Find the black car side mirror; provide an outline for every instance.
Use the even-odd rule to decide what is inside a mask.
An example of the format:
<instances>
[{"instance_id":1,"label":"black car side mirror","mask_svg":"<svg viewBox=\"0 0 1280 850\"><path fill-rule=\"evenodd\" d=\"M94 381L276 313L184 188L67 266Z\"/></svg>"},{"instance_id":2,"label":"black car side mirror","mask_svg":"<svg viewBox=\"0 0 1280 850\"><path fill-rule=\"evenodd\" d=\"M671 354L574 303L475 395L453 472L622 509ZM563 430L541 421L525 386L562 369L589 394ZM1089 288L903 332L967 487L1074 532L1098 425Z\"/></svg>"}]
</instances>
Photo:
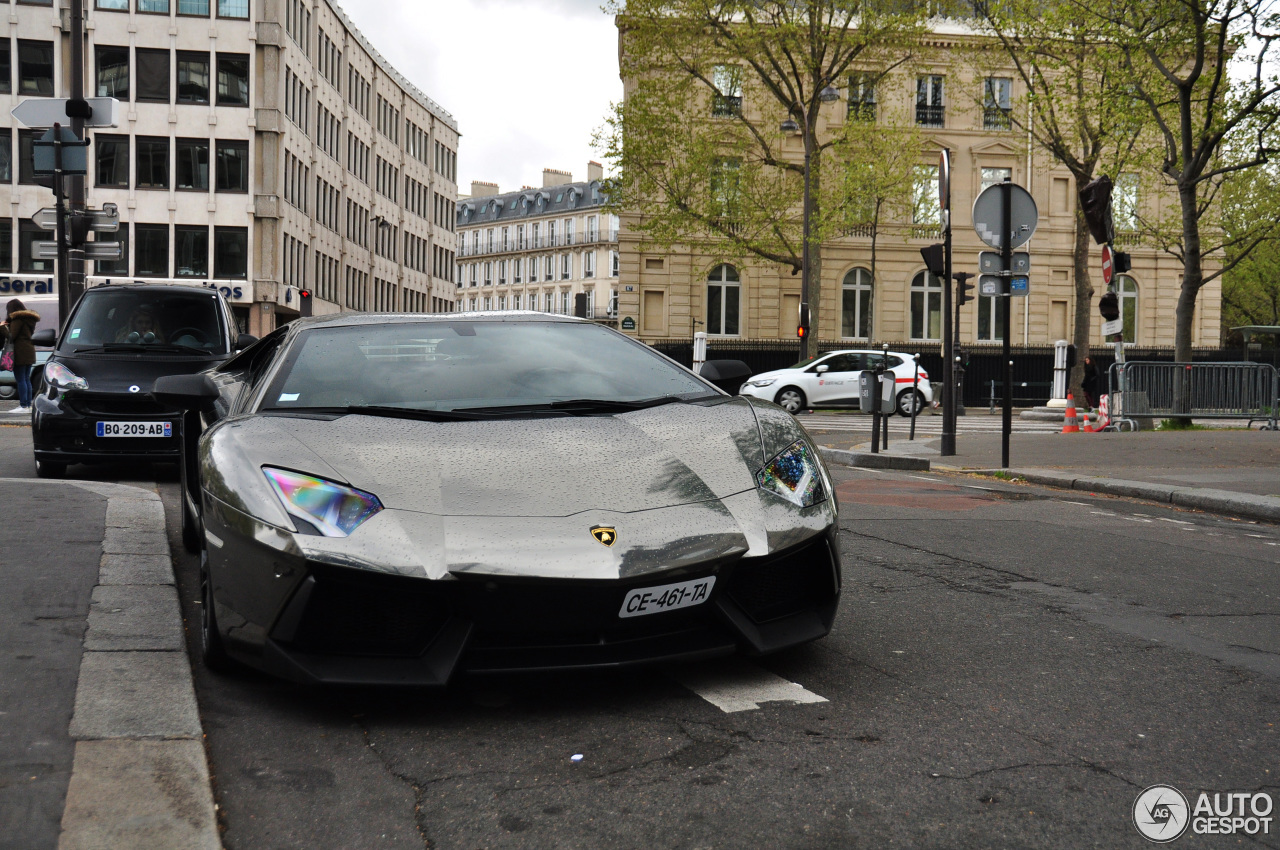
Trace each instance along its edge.
<instances>
[{"instance_id":1,"label":"black car side mirror","mask_svg":"<svg viewBox=\"0 0 1280 850\"><path fill-rule=\"evenodd\" d=\"M212 409L214 403L220 396L219 390L210 376L204 373L163 376L155 380L152 393L153 399L166 406L186 411Z\"/></svg>"},{"instance_id":2,"label":"black car side mirror","mask_svg":"<svg viewBox=\"0 0 1280 850\"><path fill-rule=\"evenodd\" d=\"M246 333L242 333L237 337L235 346L236 350L244 350L258 341L258 337Z\"/></svg>"},{"instance_id":3,"label":"black car side mirror","mask_svg":"<svg viewBox=\"0 0 1280 850\"><path fill-rule=\"evenodd\" d=\"M55 329L51 328L45 328L37 331L32 334L31 341L35 346L42 347L55 347L57 342L57 333Z\"/></svg>"},{"instance_id":4,"label":"black car side mirror","mask_svg":"<svg viewBox=\"0 0 1280 850\"><path fill-rule=\"evenodd\" d=\"M737 394L746 378L752 374L752 369L741 360L709 360L704 363L699 371L700 376L709 381L719 388L731 394Z\"/></svg>"}]
</instances>

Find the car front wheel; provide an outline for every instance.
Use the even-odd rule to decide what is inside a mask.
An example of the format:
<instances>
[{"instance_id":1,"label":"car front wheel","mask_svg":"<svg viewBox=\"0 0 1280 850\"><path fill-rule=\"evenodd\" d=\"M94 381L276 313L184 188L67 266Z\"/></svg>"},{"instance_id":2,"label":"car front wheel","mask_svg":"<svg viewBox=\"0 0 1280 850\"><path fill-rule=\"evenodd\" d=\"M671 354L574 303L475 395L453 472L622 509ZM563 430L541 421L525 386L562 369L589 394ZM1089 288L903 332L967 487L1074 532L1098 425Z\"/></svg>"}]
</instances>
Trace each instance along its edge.
<instances>
[{"instance_id":1,"label":"car front wheel","mask_svg":"<svg viewBox=\"0 0 1280 850\"><path fill-rule=\"evenodd\" d=\"M222 673L234 672L235 664L226 653L218 628L214 606L211 581L208 570L207 551L202 549L200 567L200 600L201 608L200 621L201 655L205 667L213 672Z\"/></svg>"},{"instance_id":2,"label":"car front wheel","mask_svg":"<svg viewBox=\"0 0 1280 850\"><path fill-rule=\"evenodd\" d=\"M914 401L914 411L918 411L923 409L925 403L923 397L919 392L908 389L904 391L897 396L897 410L900 415L906 417L910 417L913 412L913 399Z\"/></svg>"},{"instance_id":3,"label":"car front wheel","mask_svg":"<svg viewBox=\"0 0 1280 850\"><path fill-rule=\"evenodd\" d=\"M775 399L775 403L782 407L790 413L795 414L805 409L806 401L804 393L799 389L793 386L788 386L779 391Z\"/></svg>"}]
</instances>

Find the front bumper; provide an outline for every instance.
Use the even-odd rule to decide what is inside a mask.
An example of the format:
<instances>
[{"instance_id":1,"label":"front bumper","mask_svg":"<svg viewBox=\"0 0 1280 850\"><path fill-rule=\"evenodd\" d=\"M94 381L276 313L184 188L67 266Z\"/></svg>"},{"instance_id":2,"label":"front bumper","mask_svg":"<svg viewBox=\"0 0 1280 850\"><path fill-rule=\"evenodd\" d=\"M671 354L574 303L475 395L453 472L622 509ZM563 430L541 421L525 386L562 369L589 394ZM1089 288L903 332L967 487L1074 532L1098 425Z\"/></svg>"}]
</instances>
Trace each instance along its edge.
<instances>
[{"instance_id":1,"label":"front bumper","mask_svg":"<svg viewBox=\"0 0 1280 850\"><path fill-rule=\"evenodd\" d=\"M52 397L48 392L35 396L33 407L32 433L34 453L37 461L53 463L73 463L178 461L180 453L181 414L164 408L144 394L66 393ZM99 421L138 423L170 423L171 436L166 437L98 437L96 431Z\"/></svg>"},{"instance_id":2,"label":"front bumper","mask_svg":"<svg viewBox=\"0 0 1280 850\"><path fill-rule=\"evenodd\" d=\"M556 579L466 575L436 580L306 562L271 623L258 630L243 613L218 602L218 580L214 577L215 605L228 650L237 658L280 677L307 683L443 686L457 673L475 674L615 668L663 661L703 659L742 650L754 654L768 653L821 638L829 632L837 609L841 581L834 526L772 555L613 580ZM700 605L641 617L618 618L627 591L708 576L717 577L709 599Z\"/></svg>"}]
</instances>

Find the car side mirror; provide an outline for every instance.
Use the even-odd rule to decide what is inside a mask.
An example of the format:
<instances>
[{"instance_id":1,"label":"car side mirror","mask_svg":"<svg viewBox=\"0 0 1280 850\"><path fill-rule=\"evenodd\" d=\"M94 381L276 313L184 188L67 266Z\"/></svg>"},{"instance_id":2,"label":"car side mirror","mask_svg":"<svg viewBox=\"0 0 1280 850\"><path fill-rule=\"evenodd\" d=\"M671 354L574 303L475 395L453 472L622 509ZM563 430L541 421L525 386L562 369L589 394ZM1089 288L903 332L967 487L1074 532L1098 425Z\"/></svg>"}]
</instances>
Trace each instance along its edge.
<instances>
[{"instance_id":1,"label":"car side mirror","mask_svg":"<svg viewBox=\"0 0 1280 850\"><path fill-rule=\"evenodd\" d=\"M745 380L752 374L752 369L741 360L711 360L704 362L699 371L699 375L719 388L731 394L737 394Z\"/></svg>"},{"instance_id":2,"label":"car side mirror","mask_svg":"<svg viewBox=\"0 0 1280 850\"><path fill-rule=\"evenodd\" d=\"M166 406L182 410L210 410L220 394L217 386L207 373L162 376L154 382L152 396L158 402Z\"/></svg>"},{"instance_id":3,"label":"car side mirror","mask_svg":"<svg viewBox=\"0 0 1280 850\"><path fill-rule=\"evenodd\" d=\"M258 341L258 337L246 333L242 333L237 337L235 346L236 350L242 350L249 347Z\"/></svg>"},{"instance_id":4,"label":"car side mirror","mask_svg":"<svg viewBox=\"0 0 1280 850\"><path fill-rule=\"evenodd\" d=\"M829 371L830 367L824 364L816 367L815 372L820 375L825 373Z\"/></svg>"},{"instance_id":5,"label":"car side mirror","mask_svg":"<svg viewBox=\"0 0 1280 850\"><path fill-rule=\"evenodd\" d=\"M44 328L32 334L31 341L35 346L42 347L55 347L57 342L57 333L55 329L51 328Z\"/></svg>"}]
</instances>

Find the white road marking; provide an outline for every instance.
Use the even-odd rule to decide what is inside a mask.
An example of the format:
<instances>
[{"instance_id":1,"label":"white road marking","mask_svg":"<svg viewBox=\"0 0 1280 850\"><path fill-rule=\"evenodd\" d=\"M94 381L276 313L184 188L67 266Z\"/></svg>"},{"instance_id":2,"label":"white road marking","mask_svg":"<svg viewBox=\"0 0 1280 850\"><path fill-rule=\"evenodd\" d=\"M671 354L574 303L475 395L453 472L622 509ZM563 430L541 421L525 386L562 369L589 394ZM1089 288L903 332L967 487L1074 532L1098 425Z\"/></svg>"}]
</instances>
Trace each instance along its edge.
<instances>
[{"instance_id":1,"label":"white road marking","mask_svg":"<svg viewBox=\"0 0 1280 850\"><path fill-rule=\"evenodd\" d=\"M796 704L823 703L829 700L807 690L797 683L790 682L744 659L730 659L676 668L668 671L672 678L699 696L727 713L759 709L765 702L786 702Z\"/></svg>"}]
</instances>

